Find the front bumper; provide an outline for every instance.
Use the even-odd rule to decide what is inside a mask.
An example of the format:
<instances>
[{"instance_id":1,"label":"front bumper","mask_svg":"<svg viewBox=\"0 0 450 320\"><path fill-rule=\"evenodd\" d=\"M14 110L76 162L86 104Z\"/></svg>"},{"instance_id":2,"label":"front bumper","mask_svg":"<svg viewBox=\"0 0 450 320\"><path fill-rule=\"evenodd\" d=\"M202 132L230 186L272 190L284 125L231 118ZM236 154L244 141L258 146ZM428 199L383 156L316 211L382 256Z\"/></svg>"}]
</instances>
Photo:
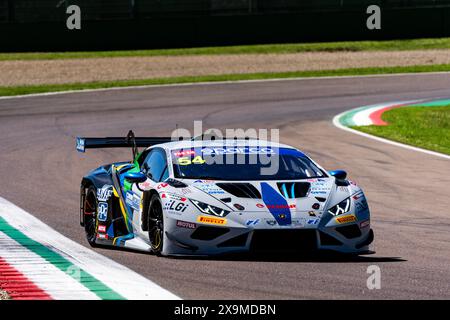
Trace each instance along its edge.
<instances>
[{"instance_id":1,"label":"front bumper","mask_svg":"<svg viewBox=\"0 0 450 320\"><path fill-rule=\"evenodd\" d=\"M362 228L359 223L355 223L329 227L320 225L316 228L254 228L198 225L194 228L181 228L176 225L176 220L170 219L166 225L166 231L164 255L213 255L238 252L297 253L311 252L321 250L329 250L343 253L356 254L363 254L368 252L370 243L374 240L373 232L369 225Z\"/></svg>"}]
</instances>

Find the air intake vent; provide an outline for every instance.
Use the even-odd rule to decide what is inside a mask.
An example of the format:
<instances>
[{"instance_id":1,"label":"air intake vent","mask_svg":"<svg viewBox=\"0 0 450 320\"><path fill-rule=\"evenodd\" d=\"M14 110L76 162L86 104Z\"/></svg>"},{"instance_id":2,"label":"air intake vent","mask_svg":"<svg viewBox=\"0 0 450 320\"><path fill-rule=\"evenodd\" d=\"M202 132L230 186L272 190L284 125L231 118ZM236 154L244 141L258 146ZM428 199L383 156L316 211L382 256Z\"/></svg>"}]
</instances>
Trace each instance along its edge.
<instances>
[{"instance_id":1,"label":"air intake vent","mask_svg":"<svg viewBox=\"0 0 450 320\"><path fill-rule=\"evenodd\" d=\"M235 196L240 198L244 198L261 199L261 195L260 193L252 184L248 183L217 183L216 185L218 186L227 192Z\"/></svg>"},{"instance_id":2,"label":"air intake vent","mask_svg":"<svg viewBox=\"0 0 450 320\"><path fill-rule=\"evenodd\" d=\"M310 187L310 183L306 182L288 182L284 183L277 183L280 192L285 198L289 199L306 197L309 191Z\"/></svg>"},{"instance_id":3,"label":"air intake vent","mask_svg":"<svg viewBox=\"0 0 450 320\"><path fill-rule=\"evenodd\" d=\"M342 242L335 238L321 231L319 231L321 245L328 246L338 246L343 244Z\"/></svg>"},{"instance_id":4,"label":"air intake vent","mask_svg":"<svg viewBox=\"0 0 450 320\"><path fill-rule=\"evenodd\" d=\"M177 180L170 178L164 181L169 184L171 186L175 188L184 188L188 186L184 183L178 180Z\"/></svg>"},{"instance_id":5,"label":"air intake vent","mask_svg":"<svg viewBox=\"0 0 450 320\"><path fill-rule=\"evenodd\" d=\"M271 252L276 253L299 252L309 252L317 249L317 238L315 230L303 230L287 229L285 230L255 230L251 242L250 250L254 252Z\"/></svg>"},{"instance_id":6,"label":"air intake vent","mask_svg":"<svg viewBox=\"0 0 450 320\"><path fill-rule=\"evenodd\" d=\"M200 240L212 240L217 238L225 234L230 231L228 228L212 227L200 226L191 234L191 238L193 239Z\"/></svg>"},{"instance_id":7,"label":"air intake vent","mask_svg":"<svg viewBox=\"0 0 450 320\"><path fill-rule=\"evenodd\" d=\"M336 232L337 231L342 234L342 235L348 239L351 239L356 238L361 236L362 234L358 225L354 224L353 225L338 227L336 228Z\"/></svg>"},{"instance_id":8,"label":"air intake vent","mask_svg":"<svg viewBox=\"0 0 450 320\"><path fill-rule=\"evenodd\" d=\"M219 247L244 247L246 244L249 233L245 233L243 234L238 236L227 240L217 245Z\"/></svg>"}]
</instances>

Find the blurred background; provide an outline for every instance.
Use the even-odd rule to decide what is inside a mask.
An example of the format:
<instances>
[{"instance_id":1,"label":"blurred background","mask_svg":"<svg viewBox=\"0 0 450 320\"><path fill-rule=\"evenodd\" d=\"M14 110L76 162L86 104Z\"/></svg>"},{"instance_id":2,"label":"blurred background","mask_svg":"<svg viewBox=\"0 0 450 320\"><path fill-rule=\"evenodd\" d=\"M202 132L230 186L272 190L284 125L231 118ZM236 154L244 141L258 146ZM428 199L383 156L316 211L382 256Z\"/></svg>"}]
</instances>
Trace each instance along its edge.
<instances>
[{"instance_id":1,"label":"blurred background","mask_svg":"<svg viewBox=\"0 0 450 320\"><path fill-rule=\"evenodd\" d=\"M380 40L428 37L444 37L450 34L450 0L184 0L0 0L0 51L65 50L95 50L163 48L272 43L360 40ZM382 30L370 30L366 29L367 7L372 4L379 5L382 10ZM81 8L82 30L67 30L66 25L66 8L74 3Z\"/></svg>"}]
</instances>

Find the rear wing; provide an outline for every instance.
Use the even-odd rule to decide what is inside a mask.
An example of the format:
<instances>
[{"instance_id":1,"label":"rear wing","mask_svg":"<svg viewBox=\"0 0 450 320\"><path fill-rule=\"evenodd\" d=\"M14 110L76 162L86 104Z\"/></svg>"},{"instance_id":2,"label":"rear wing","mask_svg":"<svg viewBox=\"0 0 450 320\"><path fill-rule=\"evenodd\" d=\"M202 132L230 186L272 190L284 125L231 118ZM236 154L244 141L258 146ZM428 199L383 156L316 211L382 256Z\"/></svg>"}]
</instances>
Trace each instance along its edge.
<instances>
[{"instance_id":1,"label":"rear wing","mask_svg":"<svg viewBox=\"0 0 450 320\"><path fill-rule=\"evenodd\" d=\"M76 137L76 147L77 151L84 153L88 149L111 148L124 148L128 147L133 149L133 155L137 151L137 147L147 147L163 143L171 142L173 140L169 137L135 137L133 131L130 130L126 137L116 137L94 138Z\"/></svg>"}]
</instances>

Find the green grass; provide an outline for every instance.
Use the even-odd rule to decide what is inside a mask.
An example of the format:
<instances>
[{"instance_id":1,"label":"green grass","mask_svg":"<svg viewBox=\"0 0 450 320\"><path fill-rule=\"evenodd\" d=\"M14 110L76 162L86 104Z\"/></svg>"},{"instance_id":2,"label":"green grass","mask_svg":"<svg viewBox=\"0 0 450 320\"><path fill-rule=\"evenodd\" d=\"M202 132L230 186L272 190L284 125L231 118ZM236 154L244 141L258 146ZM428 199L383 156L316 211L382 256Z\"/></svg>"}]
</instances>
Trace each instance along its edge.
<instances>
[{"instance_id":1,"label":"green grass","mask_svg":"<svg viewBox=\"0 0 450 320\"><path fill-rule=\"evenodd\" d=\"M379 68L359 68L332 70L308 71L273 73L232 74L226 75L194 76L177 77L136 80L123 80L98 82L60 84L52 84L25 86L0 87L0 96L9 96L62 91L106 88L150 85L173 84L205 82L248 80L258 80L280 78L299 78L335 76L373 75L380 74L434 72L441 72L450 71L450 64L444 65L435 65Z\"/></svg>"},{"instance_id":2,"label":"green grass","mask_svg":"<svg viewBox=\"0 0 450 320\"><path fill-rule=\"evenodd\" d=\"M60 52L38 53L0 53L0 60L31 60L54 59L87 58L118 57L160 56L195 55L245 54L271 54L307 52L368 51L391 50L450 49L450 38L438 38L436 39L391 40L389 41L366 41L344 42L285 44L254 45L236 46L172 49L150 50L114 51L82 52Z\"/></svg>"},{"instance_id":3,"label":"green grass","mask_svg":"<svg viewBox=\"0 0 450 320\"><path fill-rule=\"evenodd\" d=\"M409 107L390 110L383 114L382 118L390 124L386 126L370 126L352 127L355 129L371 134L407 144L447 154L450 154L450 105L439 107Z\"/></svg>"}]
</instances>

